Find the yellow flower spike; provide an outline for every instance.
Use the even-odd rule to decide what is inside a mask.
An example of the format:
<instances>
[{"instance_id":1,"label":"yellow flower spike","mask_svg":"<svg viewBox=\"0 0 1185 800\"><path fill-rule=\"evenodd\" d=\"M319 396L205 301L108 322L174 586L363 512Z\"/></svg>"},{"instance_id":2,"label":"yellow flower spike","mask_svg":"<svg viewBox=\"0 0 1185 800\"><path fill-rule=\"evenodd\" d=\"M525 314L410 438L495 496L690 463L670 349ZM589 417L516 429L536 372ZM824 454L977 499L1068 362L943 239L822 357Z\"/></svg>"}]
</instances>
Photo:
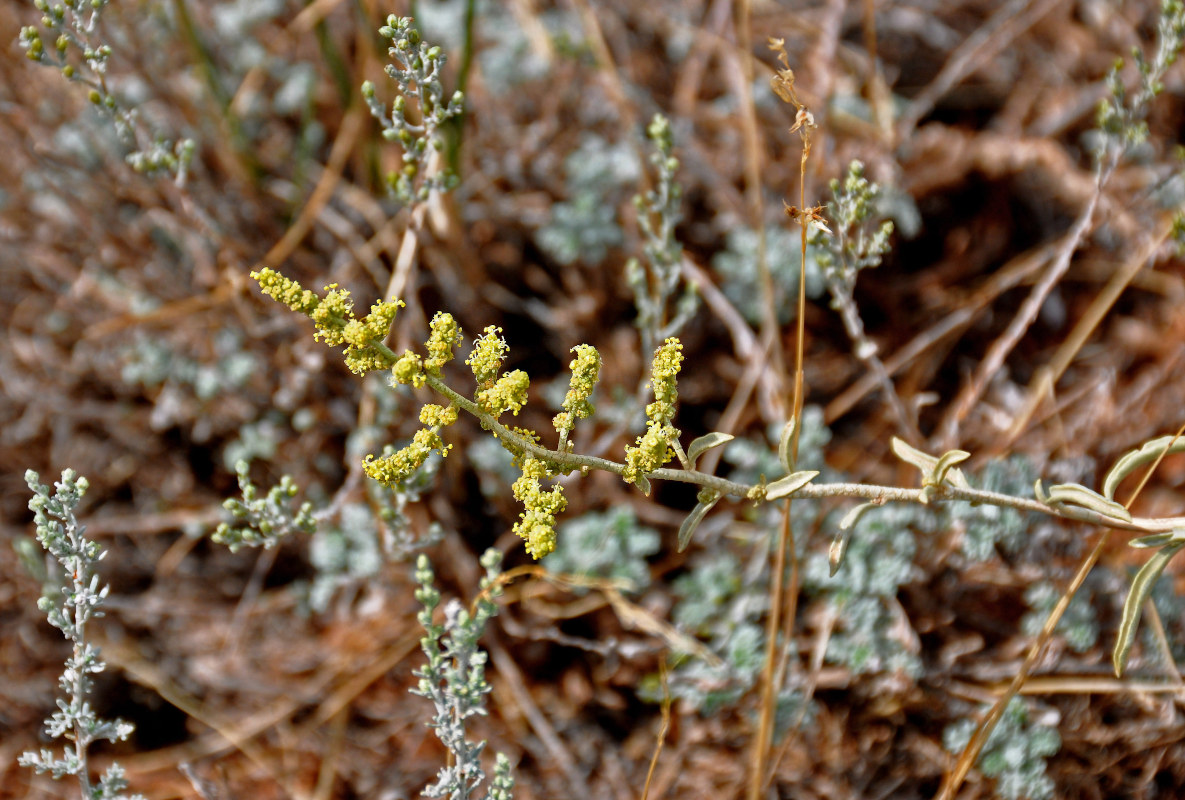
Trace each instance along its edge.
<instances>
[{"instance_id":1,"label":"yellow flower spike","mask_svg":"<svg viewBox=\"0 0 1185 800\"><path fill-rule=\"evenodd\" d=\"M667 339L656 351L653 359L651 384L655 397L655 402L647 406L646 412L650 420L661 425L669 424L675 414L677 398L677 378L683 359L681 342L676 338Z\"/></svg>"},{"instance_id":2,"label":"yellow flower spike","mask_svg":"<svg viewBox=\"0 0 1185 800\"><path fill-rule=\"evenodd\" d=\"M391 487L410 477L426 460L434 450L446 457L451 445L446 446L435 429L420 429L414 435L412 442L400 450L377 459L372 455L368 455L363 465L364 472L370 477L386 486Z\"/></svg>"},{"instance_id":3,"label":"yellow flower spike","mask_svg":"<svg viewBox=\"0 0 1185 800\"><path fill-rule=\"evenodd\" d=\"M575 420L588 418L594 413L594 406L589 400L599 379L599 372L602 365L602 358L594 346L581 344L571 349L577 356L569 365L572 374L569 388L562 405L563 411L553 418L553 424L558 433L565 438L575 425Z\"/></svg>"},{"instance_id":4,"label":"yellow flower spike","mask_svg":"<svg viewBox=\"0 0 1185 800\"><path fill-rule=\"evenodd\" d=\"M666 464L673 457L674 452L669 443L674 438L678 437L680 431L668 425L661 425L651 422L643 435L638 437L635 446L626 448L625 471L622 478L628 483L637 483L640 478L645 476Z\"/></svg>"},{"instance_id":5,"label":"yellow flower spike","mask_svg":"<svg viewBox=\"0 0 1185 800\"><path fill-rule=\"evenodd\" d=\"M287 278L274 270L265 267L261 270L250 273L250 277L257 281L264 294L294 310L310 317L314 311L321 303L321 299L313 292L305 289L298 283Z\"/></svg>"},{"instance_id":6,"label":"yellow flower spike","mask_svg":"<svg viewBox=\"0 0 1185 800\"><path fill-rule=\"evenodd\" d=\"M669 443L678 438L681 432L670 424L675 415L677 399L677 378L683 359L682 346L677 338L668 338L654 353L651 383L656 400L647 406L648 427L646 432L637 439L635 446L626 446L626 469L622 478L628 483L635 483L668 462L675 455Z\"/></svg>"},{"instance_id":7,"label":"yellow flower spike","mask_svg":"<svg viewBox=\"0 0 1185 800\"><path fill-rule=\"evenodd\" d=\"M330 346L346 344L345 361L350 370L358 374L392 367L392 355L383 343L397 312L404 304L399 300L375 302L367 317L360 320L355 318L349 292L332 284L326 287L327 293L324 299L302 288L300 284L269 268L250 273L265 294L312 319L317 329L316 337Z\"/></svg>"}]
</instances>

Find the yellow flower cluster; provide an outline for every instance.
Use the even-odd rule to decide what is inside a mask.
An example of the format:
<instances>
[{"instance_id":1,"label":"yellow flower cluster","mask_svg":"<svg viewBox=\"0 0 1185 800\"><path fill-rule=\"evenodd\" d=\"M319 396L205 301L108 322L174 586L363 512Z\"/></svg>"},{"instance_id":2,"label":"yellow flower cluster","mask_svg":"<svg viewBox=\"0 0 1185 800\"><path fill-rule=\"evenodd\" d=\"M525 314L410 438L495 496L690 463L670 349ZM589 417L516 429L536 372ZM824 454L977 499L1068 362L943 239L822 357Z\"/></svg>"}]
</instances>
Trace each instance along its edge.
<instances>
[{"instance_id":1,"label":"yellow flower cluster","mask_svg":"<svg viewBox=\"0 0 1185 800\"><path fill-rule=\"evenodd\" d=\"M439 377L441 368L454 357L453 348L462 342L462 332L453 316L445 312L436 312L430 324L431 333L426 345L429 355L424 364L424 368L427 372L435 377Z\"/></svg>"},{"instance_id":2,"label":"yellow flower cluster","mask_svg":"<svg viewBox=\"0 0 1185 800\"><path fill-rule=\"evenodd\" d=\"M470 366L480 388L487 388L496 379L509 346L501 336L502 329L493 325L485 327L483 334L474 342L474 347L465 363Z\"/></svg>"},{"instance_id":3,"label":"yellow flower cluster","mask_svg":"<svg viewBox=\"0 0 1185 800\"><path fill-rule=\"evenodd\" d=\"M475 399L482 409L496 418L506 410L511 410L515 416L526 403L529 386L529 376L523 370L515 370L501 376L491 387L477 391Z\"/></svg>"},{"instance_id":4,"label":"yellow flower cluster","mask_svg":"<svg viewBox=\"0 0 1185 800\"><path fill-rule=\"evenodd\" d=\"M412 386L418 388L424 385L426 380L420 356L410 351L406 351L394 364L392 368L392 378L395 383Z\"/></svg>"},{"instance_id":5,"label":"yellow flower cluster","mask_svg":"<svg viewBox=\"0 0 1185 800\"><path fill-rule=\"evenodd\" d=\"M515 498L524 504L524 510L514 528L514 532L526 542L525 549L533 558L538 559L552 552L555 548L556 536L555 527L557 514L562 513L566 507L567 502L560 485L553 486L549 492L541 488L540 479L548 476L547 468L542 462L529 456L522 463L522 476L516 480L512 487Z\"/></svg>"}]
</instances>

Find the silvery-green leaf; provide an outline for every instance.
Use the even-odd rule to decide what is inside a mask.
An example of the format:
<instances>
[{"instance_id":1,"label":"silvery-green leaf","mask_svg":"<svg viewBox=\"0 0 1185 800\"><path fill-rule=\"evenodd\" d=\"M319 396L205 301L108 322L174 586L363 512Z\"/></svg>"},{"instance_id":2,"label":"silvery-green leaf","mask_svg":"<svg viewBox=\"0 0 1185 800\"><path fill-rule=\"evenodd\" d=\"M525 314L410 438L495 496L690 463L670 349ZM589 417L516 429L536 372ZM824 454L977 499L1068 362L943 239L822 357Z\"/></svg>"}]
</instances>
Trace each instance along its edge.
<instances>
[{"instance_id":1,"label":"silvery-green leaf","mask_svg":"<svg viewBox=\"0 0 1185 800\"><path fill-rule=\"evenodd\" d=\"M850 528L846 529L841 529L840 531L832 541L829 552L829 573L831 577L835 576L842 565L844 557L854 531Z\"/></svg>"},{"instance_id":2,"label":"silvery-green leaf","mask_svg":"<svg viewBox=\"0 0 1185 800\"><path fill-rule=\"evenodd\" d=\"M864 513L873 508L882 504L874 502L865 502L857 505L850 509L845 514L839 523L839 530L846 531L855 526Z\"/></svg>"},{"instance_id":3,"label":"silvery-green leaf","mask_svg":"<svg viewBox=\"0 0 1185 800\"><path fill-rule=\"evenodd\" d=\"M1048 505L1050 502L1050 497L1044 490L1041 479L1037 479L1034 484L1034 494L1038 502Z\"/></svg>"},{"instance_id":4,"label":"silvery-green leaf","mask_svg":"<svg viewBox=\"0 0 1185 800\"><path fill-rule=\"evenodd\" d=\"M720 499L721 495L715 492L700 492L700 500L681 525L678 535L678 552L683 552L688 545L694 532L706 515Z\"/></svg>"},{"instance_id":5,"label":"silvery-green leaf","mask_svg":"<svg viewBox=\"0 0 1185 800\"><path fill-rule=\"evenodd\" d=\"M1151 556L1134 578L1123 608L1121 622L1113 652L1113 665L1117 677L1121 677L1133 644L1145 600L1149 597L1156 581L1174 555L1185 545L1185 540L1164 547Z\"/></svg>"},{"instance_id":6,"label":"silvery-green leaf","mask_svg":"<svg viewBox=\"0 0 1185 800\"><path fill-rule=\"evenodd\" d=\"M971 488L961 471L951 466L969 457L964 451L954 450L944 454L941 458L930 455L914 448L897 437L891 437L891 449L897 457L918 468L922 474L922 482L924 486L928 484L938 485L945 481L956 487L966 489ZM939 466L943 466L941 476L937 475Z\"/></svg>"},{"instance_id":7,"label":"silvery-green leaf","mask_svg":"<svg viewBox=\"0 0 1185 800\"><path fill-rule=\"evenodd\" d=\"M855 506L845 513L839 523L839 532L832 542L829 553L830 574L833 578L841 566L855 526L864 513L875 507L879 507L883 503L871 502L865 502Z\"/></svg>"},{"instance_id":8,"label":"silvery-green leaf","mask_svg":"<svg viewBox=\"0 0 1185 800\"><path fill-rule=\"evenodd\" d=\"M960 450L952 450L943 454L938 460L933 472L933 479L936 484L940 484L944 482L954 465L960 463L970 457L970 453Z\"/></svg>"},{"instance_id":9,"label":"silvery-green leaf","mask_svg":"<svg viewBox=\"0 0 1185 800\"><path fill-rule=\"evenodd\" d=\"M1180 541L1185 538L1185 531L1181 530L1175 530L1173 531L1156 533L1131 539L1128 543L1131 547L1144 549L1153 548L1158 548L1176 541Z\"/></svg>"},{"instance_id":10,"label":"silvery-green leaf","mask_svg":"<svg viewBox=\"0 0 1185 800\"><path fill-rule=\"evenodd\" d=\"M649 497L651 492L651 485L647 475L638 475L638 476L635 482L636 486L642 491L645 496Z\"/></svg>"},{"instance_id":11,"label":"silvery-green leaf","mask_svg":"<svg viewBox=\"0 0 1185 800\"><path fill-rule=\"evenodd\" d=\"M938 459L912 447L902 440L894 436L891 440L891 449L898 458L918 468L923 473L923 478L931 474L938 463Z\"/></svg>"},{"instance_id":12,"label":"silvery-green leaf","mask_svg":"<svg viewBox=\"0 0 1185 800\"><path fill-rule=\"evenodd\" d=\"M1103 496L1112 500L1119 484L1138 467L1155 461L1167 449L1169 453L1185 452L1185 437L1165 436L1144 443L1139 449L1130 451L1119 458L1108 473L1103 483Z\"/></svg>"},{"instance_id":13,"label":"silvery-green leaf","mask_svg":"<svg viewBox=\"0 0 1185 800\"><path fill-rule=\"evenodd\" d=\"M793 473L768 485L766 489L765 498L771 501L790 495L800 489L819 475L818 471L807 470Z\"/></svg>"},{"instance_id":14,"label":"silvery-green leaf","mask_svg":"<svg viewBox=\"0 0 1185 800\"><path fill-rule=\"evenodd\" d=\"M1125 507L1079 484L1058 484L1050 488L1046 503L1058 503L1083 507L1090 509L1102 515L1127 522L1131 522L1131 514Z\"/></svg>"},{"instance_id":15,"label":"silvery-green leaf","mask_svg":"<svg viewBox=\"0 0 1185 800\"><path fill-rule=\"evenodd\" d=\"M794 465L791 450L791 446L797 422L793 416L784 426L779 442L778 452L779 460L789 473L794 471Z\"/></svg>"},{"instance_id":16,"label":"silvery-green leaf","mask_svg":"<svg viewBox=\"0 0 1185 800\"><path fill-rule=\"evenodd\" d=\"M726 443L734 439L733 435L720 432L712 432L694 439L690 444L687 451L687 457L693 469L697 459L703 452Z\"/></svg>"}]
</instances>

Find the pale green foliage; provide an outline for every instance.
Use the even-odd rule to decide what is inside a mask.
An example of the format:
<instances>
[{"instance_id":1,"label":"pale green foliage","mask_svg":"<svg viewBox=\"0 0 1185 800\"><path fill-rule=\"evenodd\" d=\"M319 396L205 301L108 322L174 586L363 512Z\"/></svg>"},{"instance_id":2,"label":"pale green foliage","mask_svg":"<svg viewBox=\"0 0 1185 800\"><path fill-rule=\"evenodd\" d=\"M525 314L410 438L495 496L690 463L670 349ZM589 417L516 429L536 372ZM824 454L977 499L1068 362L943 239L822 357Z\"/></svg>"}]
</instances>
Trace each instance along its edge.
<instances>
[{"instance_id":1,"label":"pale green foliage","mask_svg":"<svg viewBox=\"0 0 1185 800\"><path fill-rule=\"evenodd\" d=\"M130 150L124 158L135 171L151 175L166 173L180 186L184 185L197 146L191 139L184 139L176 143L150 135L139 120L135 110L120 102L109 89L107 81L108 64L113 52L112 45L96 41L96 33L102 13L109 0L60 0L51 4L48 0L35 0L34 5L43 15L40 22L54 42L49 48L36 26L22 26L18 41L29 60L58 69L67 80L79 83L88 88L88 98L93 107L110 119L120 140Z\"/></svg>"},{"instance_id":2,"label":"pale green foliage","mask_svg":"<svg viewBox=\"0 0 1185 800\"><path fill-rule=\"evenodd\" d=\"M681 655L675 658L668 677L667 692L707 717L733 707L756 685L764 660L765 636L761 622L768 604L768 588L765 581L764 559L757 557L744 566L730 552L698 556L690 571L676 579L672 587L678 601L672 610L672 619L681 630L699 637L720 661L714 663L697 657ZM774 728L781 734L799 714L808 723L813 716L813 704L803 709L804 696L791 681L777 691ZM640 684L638 694L642 699L657 703L663 697L658 675L649 675Z\"/></svg>"},{"instance_id":3,"label":"pale green foliage","mask_svg":"<svg viewBox=\"0 0 1185 800\"><path fill-rule=\"evenodd\" d=\"M496 438L486 437L470 443L464 452L466 457L478 472L478 476L481 493L488 498L497 497L505 492L505 487L513 483L521 473L514 463L514 456Z\"/></svg>"},{"instance_id":4,"label":"pale green foliage","mask_svg":"<svg viewBox=\"0 0 1185 800\"><path fill-rule=\"evenodd\" d=\"M720 288L750 324L760 324L763 314L764 304L758 259L758 232L740 225L729 225L725 240L726 249L713 255L711 264L719 277ZM774 304L780 324L788 324L793 317L799 277L801 244L799 232L779 224L766 227L766 255L774 290ZM816 260L815 248L808 247L806 263L806 295L814 300L823 295L825 288L822 271Z\"/></svg>"},{"instance_id":5,"label":"pale green foliage","mask_svg":"<svg viewBox=\"0 0 1185 800\"><path fill-rule=\"evenodd\" d=\"M351 504L342 508L338 515L338 525L319 525L309 547L309 560L317 572L307 591L307 603L314 612L326 612L334 594L343 587L372 578L380 571L383 559L379 546L375 517L367 505Z\"/></svg>"},{"instance_id":6,"label":"pale green foliage","mask_svg":"<svg viewBox=\"0 0 1185 800\"><path fill-rule=\"evenodd\" d=\"M348 503L335 514L336 522L320 521L310 544L309 559L317 573L307 588L304 598L312 611L325 612L336 595L349 600L349 591L378 576L384 564L406 561L413 553L437 543L443 536L441 526L434 524L418 536L405 512L407 505L418 500L422 492L433 483L440 464L440 458L431 458L406 481L389 487L373 482L366 484L372 503ZM373 507L381 508L378 517L373 513Z\"/></svg>"},{"instance_id":7,"label":"pale green foliage","mask_svg":"<svg viewBox=\"0 0 1185 800\"><path fill-rule=\"evenodd\" d=\"M680 629L704 639L711 650L721 658L721 664L714 665L697 658L679 663L669 677L669 689L673 697L685 700L705 715L712 715L723 707L734 705L754 684L760 671L765 632L759 623L768 603L764 581L754 583L746 580L745 570L730 553L710 557L700 557L691 571L675 580L671 589L679 600L672 610L672 620ZM653 693L658 687L646 681L639 692L645 699L659 699Z\"/></svg>"},{"instance_id":8,"label":"pale green foliage","mask_svg":"<svg viewBox=\"0 0 1185 800\"><path fill-rule=\"evenodd\" d=\"M233 553L243 546L272 548L288 535L299 532L311 535L316 529L316 522L312 515L311 503L305 502L294 508L295 503L289 501L300 491L290 476L283 476L280 483L261 495L258 488L250 479L248 462L241 460L235 465L243 500L227 499L222 505L236 518L234 524L224 522L219 525L212 537L214 542L228 546Z\"/></svg>"},{"instance_id":9,"label":"pale green foliage","mask_svg":"<svg viewBox=\"0 0 1185 800\"><path fill-rule=\"evenodd\" d=\"M673 138L669 120L656 113L646 131L655 149L650 159L658 172L657 185L642 195L635 196L634 203L638 213L638 223L644 238L644 267L634 258L626 264L626 280L633 291L637 315L636 324L641 334L643 352L650 352L662 341L677 334L698 308L698 296L692 283L685 284L673 310L668 307L679 286L681 275L682 248L675 236L675 229L682 217L679 208L683 189L674 179L680 163L673 155Z\"/></svg>"},{"instance_id":10,"label":"pale green foliage","mask_svg":"<svg viewBox=\"0 0 1185 800\"><path fill-rule=\"evenodd\" d=\"M438 159L445 146L442 128L447 122L463 113L464 99L462 92L454 92L446 103L440 72L447 59L441 48L423 41L411 18L391 15L379 30L380 36L391 41L388 53L393 62L385 67L386 74L398 85L399 93L388 112L385 105L376 99L375 85L369 81L363 83L361 91L371 115L381 123L385 140L399 142L403 148L402 168L387 175L388 185L397 199L405 205L427 201L432 192L447 192L457 185L459 179L440 159L439 166L433 163L434 153ZM414 104L418 122L408 118L409 101Z\"/></svg>"},{"instance_id":11,"label":"pale green foliage","mask_svg":"<svg viewBox=\"0 0 1185 800\"><path fill-rule=\"evenodd\" d=\"M1172 657L1178 664L1185 661L1185 596L1176 591L1172 581L1160 580L1155 583L1149 595L1154 602L1164 624ZM1153 654L1159 654L1160 650L1150 626L1145 626L1143 630L1144 653L1146 658L1150 658Z\"/></svg>"},{"instance_id":12,"label":"pale green foliage","mask_svg":"<svg viewBox=\"0 0 1185 800\"><path fill-rule=\"evenodd\" d=\"M1164 90L1162 77L1178 58L1185 43L1185 4L1178 0L1162 0L1158 23L1156 49L1149 61L1138 47L1132 53L1138 68L1141 82L1130 98L1121 75L1122 59L1117 60L1106 80L1109 93L1099 104L1096 115L1096 123L1102 135L1096 142L1095 157L1101 162L1108 153L1121 151L1144 142L1149 134L1145 118L1150 101Z\"/></svg>"},{"instance_id":13,"label":"pale green foliage","mask_svg":"<svg viewBox=\"0 0 1185 800\"><path fill-rule=\"evenodd\" d=\"M477 644L489 620L498 610L495 600L502 594L498 580L502 555L491 548L480 559L486 572L480 583L481 592L471 613L455 598L445 605L443 624L434 622L434 612L441 600L427 556L420 554L413 577L418 585L415 595L422 608L416 617L426 632L420 644L427 658L425 666L414 673L419 679L417 687L411 691L432 701L436 711L428 724L451 754L450 765L442 768L435 783L425 788L423 794L428 797L448 797L452 800L468 800L486 777L479 761L486 742L472 742L466 739L466 721L472 716L485 714L485 697L491 689L484 676L487 655ZM510 798L514 782L510 775L510 765L504 755L498 754L488 798Z\"/></svg>"},{"instance_id":14,"label":"pale green foliage","mask_svg":"<svg viewBox=\"0 0 1185 800\"><path fill-rule=\"evenodd\" d=\"M1084 586L1075 595L1054 630L1064 637L1071 649L1080 654L1091 649L1097 641L1100 631L1096 613L1091 601L1091 594ZM1033 637L1038 634L1061 597L1062 590L1049 581L1038 581L1027 588L1024 594L1025 602L1032 610L1024 615L1021 621L1021 631Z\"/></svg>"},{"instance_id":15,"label":"pale green foliage","mask_svg":"<svg viewBox=\"0 0 1185 800\"><path fill-rule=\"evenodd\" d=\"M73 647L58 685L67 698L57 700L58 710L45 723L47 737L72 741L58 754L44 747L40 752L24 752L17 762L40 773L49 772L55 780L68 775L78 779L83 800L138 800L138 795L128 798L122 791L128 787L122 767L113 763L94 785L88 771L88 749L93 742L105 740L118 743L133 734L134 726L122 720L103 720L91 707L89 697L94 685L92 677L106 669L98 648L86 639L89 620L99 617L110 588L100 583L96 567L105 554L98 543L86 538L85 529L74 514L89 485L87 479L66 468L51 493L49 487L39 483L39 475L32 470L25 471L25 481L34 495L28 505L35 515L37 541L62 566L62 584L44 593L38 604L52 626L58 628Z\"/></svg>"},{"instance_id":16,"label":"pale green foliage","mask_svg":"<svg viewBox=\"0 0 1185 800\"><path fill-rule=\"evenodd\" d=\"M833 237L815 236L814 241L820 248L816 256L832 294L849 294L853 291L859 270L878 266L890 248L889 240L894 228L892 221L880 219L877 205L882 189L864 176L864 165L859 161L852 161L843 182L833 178L829 185L834 198L827 208L834 223Z\"/></svg>"},{"instance_id":17,"label":"pale green foliage","mask_svg":"<svg viewBox=\"0 0 1185 800\"><path fill-rule=\"evenodd\" d=\"M808 555L803 570L803 585L809 591L821 594L833 608L837 618L836 627L827 643L826 661L843 664L856 673L898 671L914 677L920 670L920 662L903 641L894 637L893 632L901 627L895 623L902 612L894 600L899 588L918 574L912 560L916 551L916 533L932 533L933 516L925 509L910 505L892 505L866 512L854 526L843 562L833 578L828 554L814 551Z\"/></svg>"},{"instance_id":18,"label":"pale green foliage","mask_svg":"<svg viewBox=\"0 0 1185 800\"><path fill-rule=\"evenodd\" d=\"M1034 515L1010 508L986 504L973 505L962 501L954 501L942 505L938 510L941 515L941 526L954 528L963 532L960 543L961 551L971 560L982 561L994 556L998 547L1006 553L1015 553L1034 523ZM988 461L971 479L975 486L984 490L1024 497L1030 490L1037 475L1027 458L1015 455L1008 458Z\"/></svg>"},{"instance_id":19,"label":"pale green foliage","mask_svg":"<svg viewBox=\"0 0 1185 800\"><path fill-rule=\"evenodd\" d=\"M640 524L632 507L623 505L604 512L588 512L559 526L557 549L543 560L544 566L551 572L628 581L633 592L640 592L650 584L650 571L646 559L659 551L661 541L658 532L651 528Z\"/></svg>"},{"instance_id":20,"label":"pale green foliage","mask_svg":"<svg viewBox=\"0 0 1185 800\"><path fill-rule=\"evenodd\" d=\"M566 158L565 167L568 200L553 204L550 221L535 233L536 243L547 255L562 265L571 265L578 261L591 265L599 264L605 259L610 248L619 247L624 241L616 210L622 187L636 183L640 171L634 151L625 143L611 144L599 137L590 135L583 139L579 148Z\"/></svg>"},{"instance_id":21,"label":"pale green foliage","mask_svg":"<svg viewBox=\"0 0 1185 800\"><path fill-rule=\"evenodd\" d=\"M996 795L1007 800L1026 798L1030 800L1045 800L1053 797L1055 788L1052 780L1046 773L1045 759L1061 750L1061 740L1056 728L1029 721L1026 703L1023 698L1015 697L1008 704L1000 721L990 735L978 759L977 766L985 776L996 779ZM964 719L947 727L943 734L943 744L947 751L957 754L965 748L978 724L972 719Z\"/></svg>"},{"instance_id":22,"label":"pale green foliage","mask_svg":"<svg viewBox=\"0 0 1185 800\"><path fill-rule=\"evenodd\" d=\"M137 335L133 344L124 350L121 378L125 383L139 384L147 388L164 387L166 392L175 392L181 387L189 388L199 400L205 401L222 394L240 389L261 367L260 358L245 348L242 333L224 329L214 334L212 347L215 359L211 364L200 361L179 352L164 341L144 335Z\"/></svg>"},{"instance_id":23,"label":"pale green foliage","mask_svg":"<svg viewBox=\"0 0 1185 800\"><path fill-rule=\"evenodd\" d=\"M554 64L547 54L538 51L527 33L509 7L499 3L490 3L482 12L487 29L499 32L476 54L485 83L494 94L505 94L512 97L525 90L522 84L545 78L554 72ZM561 38L568 40L582 36L580 20L574 11L564 7L557 8L537 7L534 12L535 18L547 32L551 41L556 42Z\"/></svg>"},{"instance_id":24,"label":"pale green foliage","mask_svg":"<svg viewBox=\"0 0 1185 800\"><path fill-rule=\"evenodd\" d=\"M282 415L269 413L262 419L241 425L237 432L237 436L224 446L222 459L226 469L233 470L239 461L250 462L256 460L269 461L274 458L281 438L280 426L276 419Z\"/></svg>"}]
</instances>

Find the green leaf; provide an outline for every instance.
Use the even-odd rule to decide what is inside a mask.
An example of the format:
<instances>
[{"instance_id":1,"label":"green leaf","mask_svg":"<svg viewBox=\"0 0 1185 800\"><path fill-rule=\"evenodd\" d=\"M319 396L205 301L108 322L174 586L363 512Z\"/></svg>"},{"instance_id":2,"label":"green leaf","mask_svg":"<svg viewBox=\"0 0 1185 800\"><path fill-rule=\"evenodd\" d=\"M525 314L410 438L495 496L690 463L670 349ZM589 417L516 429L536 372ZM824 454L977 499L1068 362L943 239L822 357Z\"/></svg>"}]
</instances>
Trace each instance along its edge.
<instances>
[{"instance_id":1,"label":"green leaf","mask_svg":"<svg viewBox=\"0 0 1185 800\"><path fill-rule=\"evenodd\" d=\"M930 474L938 463L938 459L914 448L897 437L891 437L891 449L898 458L916 467L925 475Z\"/></svg>"},{"instance_id":2,"label":"green leaf","mask_svg":"<svg viewBox=\"0 0 1185 800\"><path fill-rule=\"evenodd\" d=\"M1121 622L1113 654L1113 664L1116 676L1121 677L1132 647L1145 600L1149 597L1156 581L1175 554L1185 545L1185 540L1167 545L1151 556L1134 578L1123 608Z\"/></svg>"},{"instance_id":3,"label":"green leaf","mask_svg":"<svg viewBox=\"0 0 1185 800\"><path fill-rule=\"evenodd\" d=\"M1112 500L1119 484L1138 467L1153 462L1167 450L1169 454L1185 452L1185 437L1165 436L1144 443L1139 449L1130 451L1119 458L1108 473L1103 483L1103 496Z\"/></svg>"},{"instance_id":4,"label":"green leaf","mask_svg":"<svg viewBox=\"0 0 1185 800\"><path fill-rule=\"evenodd\" d=\"M965 451L953 450L946 453L940 458L928 454L914 448L897 437L892 437L891 442L891 449L898 458L918 468L921 473L923 486L937 486L945 481L958 488L971 489L970 485L960 470L952 466L970 457Z\"/></svg>"},{"instance_id":5,"label":"green leaf","mask_svg":"<svg viewBox=\"0 0 1185 800\"><path fill-rule=\"evenodd\" d=\"M779 442L778 453L779 459L788 472L794 472L794 466L791 449L794 433L797 424L797 420L792 417L784 426Z\"/></svg>"},{"instance_id":6,"label":"green leaf","mask_svg":"<svg viewBox=\"0 0 1185 800\"><path fill-rule=\"evenodd\" d=\"M651 485L647 476L639 474L637 477L635 484L642 492L645 496L649 497L651 492Z\"/></svg>"},{"instance_id":7,"label":"green leaf","mask_svg":"<svg viewBox=\"0 0 1185 800\"><path fill-rule=\"evenodd\" d=\"M1107 517L1121 520L1125 522L1131 522L1132 518L1130 512L1122 505L1079 484L1060 484L1051 486L1048 494L1044 498L1038 497L1047 504L1058 504L1079 506L1087 508Z\"/></svg>"},{"instance_id":8,"label":"green leaf","mask_svg":"<svg viewBox=\"0 0 1185 800\"><path fill-rule=\"evenodd\" d=\"M680 527L678 535L678 552L683 552L688 545L694 532L706 515L720 499L721 495L717 492L709 490L702 490L698 496L700 501L683 522Z\"/></svg>"},{"instance_id":9,"label":"green leaf","mask_svg":"<svg viewBox=\"0 0 1185 800\"><path fill-rule=\"evenodd\" d=\"M1037 500L1042 503L1048 505L1051 501L1050 495L1044 491L1042 480L1038 479L1034 483L1034 494Z\"/></svg>"},{"instance_id":10,"label":"green leaf","mask_svg":"<svg viewBox=\"0 0 1185 800\"><path fill-rule=\"evenodd\" d=\"M829 573L831 577L835 576L842 565L844 557L853 533L853 528L849 527L844 529L841 524L840 532L834 537L829 550Z\"/></svg>"},{"instance_id":11,"label":"green leaf","mask_svg":"<svg viewBox=\"0 0 1185 800\"><path fill-rule=\"evenodd\" d=\"M766 500L771 501L785 497L799 490L819 475L818 471L807 470L793 473L772 483L767 486L765 496Z\"/></svg>"},{"instance_id":12,"label":"green leaf","mask_svg":"<svg viewBox=\"0 0 1185 800\"><path fill-rule=\"evenodd\" d=\"M1175 529L1171 531L1152 534L1132 539L1128 542L1129 546L1137 548L1158 548L1171 543L1185 541L1185 529Z\"/></svg>"},{"instance_id":13,"label":"green leaf","mask_svg":"<svg viewBox=\"0 0 1185 800\"><path fill-rule=\"evenodd\" d=\"M733 435L720 432L712 432L694 439L690 444L687 451L687 456L693 470L698 457L704 452L712 448L725 444L734 439Z\"/></svg>"},{"instance_id":14,"label":"green leaf","mask_svg":"<svg viewBox=\"0 0 1185 800\"><path fill-rule=\"evenodd\" d=\"M944 482L948 473L955 465L964 461L970 457L970 453L962 450L952 450L943 454L938 460L933 472L933 483L940 484Z\"/></svg>"}]
</instances>

